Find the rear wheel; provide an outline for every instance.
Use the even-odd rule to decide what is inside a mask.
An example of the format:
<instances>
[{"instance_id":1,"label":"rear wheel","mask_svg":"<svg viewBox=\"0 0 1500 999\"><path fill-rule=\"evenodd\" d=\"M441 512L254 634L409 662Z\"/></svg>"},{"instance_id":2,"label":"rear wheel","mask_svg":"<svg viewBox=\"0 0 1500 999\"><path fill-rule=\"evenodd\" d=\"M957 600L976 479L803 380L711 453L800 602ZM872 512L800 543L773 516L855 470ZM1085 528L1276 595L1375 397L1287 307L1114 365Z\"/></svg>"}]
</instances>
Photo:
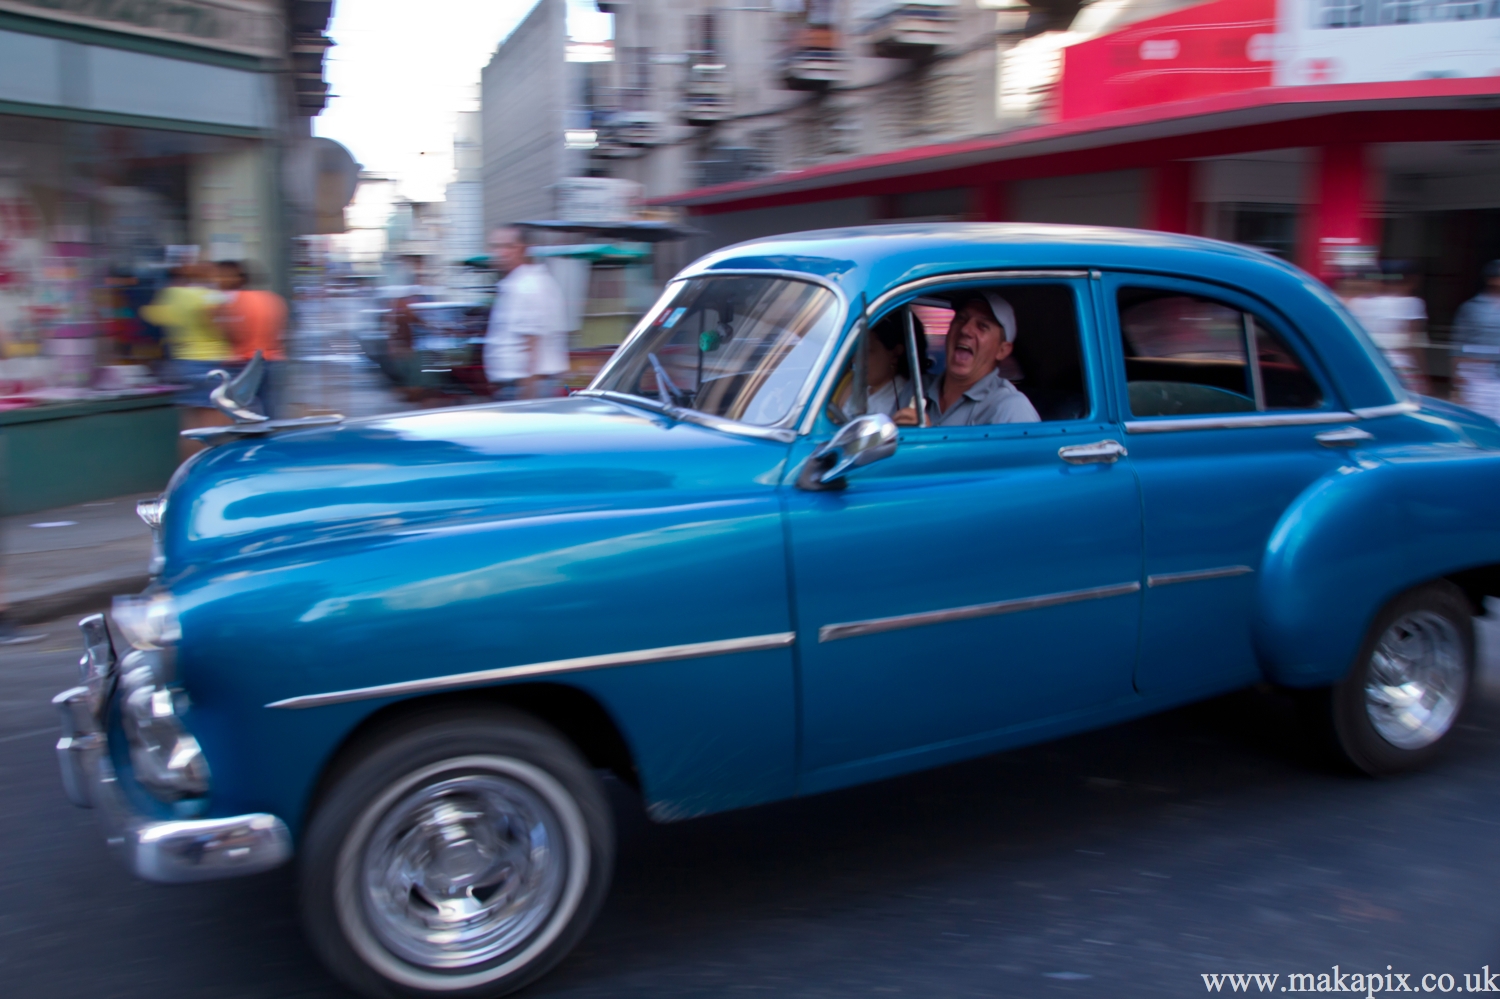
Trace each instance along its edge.
<instances>
[{"instance_id":1,"label":"rear wheel","mask_svg":"<svg viewBox=\"0 0 1500 999\"><path fill-rule=\"evenodd\" d=\"M613 827L599 780L574 748L552 730L525 715L500 710L480 713L442 711L406 720L342 773L317 809L307 832L301 876L304 922L315 948L337 977L369 996L443 996L465 999L503 995L526 985L554 966L582 937L605 896L613 861Z\"/></svg>"},{"instance_id":2,"label":"rear wheel","mask_svg":"<svg viewBox=\"0 0 1500 999\"><path fill-rule=\"evenodd\" d=\"M1461 591L1449 583L1436 583L1405 593L1388 604L1374 620L1353 670L1331 690L1331 717L1336 742L1343 755L1358 768L1373 775L1394 773L1424 765L1441 750L1468 701L1473 684L1474 642L1471 606Z\"/></svg>"}]
</instances>

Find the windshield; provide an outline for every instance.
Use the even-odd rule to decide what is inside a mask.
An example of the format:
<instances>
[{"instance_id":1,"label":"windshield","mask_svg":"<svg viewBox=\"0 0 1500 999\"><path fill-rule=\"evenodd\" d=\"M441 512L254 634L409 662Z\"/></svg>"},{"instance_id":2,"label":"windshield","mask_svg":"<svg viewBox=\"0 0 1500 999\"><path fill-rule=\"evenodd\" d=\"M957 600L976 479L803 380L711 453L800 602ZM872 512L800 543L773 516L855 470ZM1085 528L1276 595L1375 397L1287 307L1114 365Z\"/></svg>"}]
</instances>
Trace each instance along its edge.
<instances>
[{"instance_id":1,"label":"windshield","mask_svg":"<svg viewBox=\"0 0 1500 999\"><path fill-rule=\"evenodd\" d=\"M773 426L786 419L824 347L836 332L837 300L831 291L814 283L779 277L721 276L689 279L671 286L648 322L620 348L620 353L590 388L646 397L669 405L759 426Z\"/></svg>"}]
</instances>

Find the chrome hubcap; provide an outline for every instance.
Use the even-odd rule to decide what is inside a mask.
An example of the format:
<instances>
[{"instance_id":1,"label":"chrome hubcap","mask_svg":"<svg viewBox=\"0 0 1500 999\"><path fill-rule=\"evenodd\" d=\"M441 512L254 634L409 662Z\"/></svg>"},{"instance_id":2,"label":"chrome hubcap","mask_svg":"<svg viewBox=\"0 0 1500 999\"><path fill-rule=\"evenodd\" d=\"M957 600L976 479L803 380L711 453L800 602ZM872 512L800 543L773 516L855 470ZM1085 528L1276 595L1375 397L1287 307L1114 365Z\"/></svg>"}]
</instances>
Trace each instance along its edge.
<instances>
[{"instance_id":1,"label":"chrome hubcap","mask_svg":"<svg viewBox=\"0 0 1500 999\"><path fill-rule=\"evenodd\" d=\"M506 957L533 937L556 909L568 876L567 840L559 818L541 795L521 781L504 774L478 773L451 777L416 788L393 803L371 832L364 850L360 898L370 930L390 952L419 967L465 971Z\"/></svg>"},{"instance_id":2,"label":"chrome hubcap","mask_svg":"<svg viewBox=\"0 0 1500 999\"><path fill-rule=\"evenodd\" d=\"M1463 643L1455 626L1442 616L1424 610L1405 615L1392 623L1381 637L1373 652L1365 688L1367 714L1378 734L1393 746L1410 750L1423 748L1439 740L1451 727L1465 697L1468 680Z\"/></svg>"}]
</instances>

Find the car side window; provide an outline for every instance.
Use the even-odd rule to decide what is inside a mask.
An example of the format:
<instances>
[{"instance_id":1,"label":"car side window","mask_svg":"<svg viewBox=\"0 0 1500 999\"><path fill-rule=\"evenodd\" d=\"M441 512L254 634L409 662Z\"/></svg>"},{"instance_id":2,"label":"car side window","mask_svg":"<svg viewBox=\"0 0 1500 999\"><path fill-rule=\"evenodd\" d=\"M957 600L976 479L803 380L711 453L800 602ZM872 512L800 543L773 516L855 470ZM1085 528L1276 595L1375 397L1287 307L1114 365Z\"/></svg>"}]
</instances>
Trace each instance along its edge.
<instances>
[{"instance_id":1,"label":"car side window","mask_svg":"<svg viewBox=\"0 0 1500 999\"><path fill-rule=\"evenodd\" d=\"M1323 392L1293 351L1268 323L1254 314L1211 298L1160 288L1120 287L1117 298L1130 413L1136 417L1166 417L1322 408Z\"/></svg>"},{"instance_id":2,"label":"car side window","mask_svg":"<svg viewBox=\"0 0 1500 999\"><path fill-rule=\"evenodd\" d=\"M878 316L848 358L829 397L826 414L837 425L864 413L884 412L901 425L917 426L914 380L921 384L927 427L949 427L1061 421L1085 418L1091 410L1082 355L1077 289L1067 282L1036 282L936 289ZM920 376L914 378L910 356L915 352Z\"/></svg>"}]
</instances>

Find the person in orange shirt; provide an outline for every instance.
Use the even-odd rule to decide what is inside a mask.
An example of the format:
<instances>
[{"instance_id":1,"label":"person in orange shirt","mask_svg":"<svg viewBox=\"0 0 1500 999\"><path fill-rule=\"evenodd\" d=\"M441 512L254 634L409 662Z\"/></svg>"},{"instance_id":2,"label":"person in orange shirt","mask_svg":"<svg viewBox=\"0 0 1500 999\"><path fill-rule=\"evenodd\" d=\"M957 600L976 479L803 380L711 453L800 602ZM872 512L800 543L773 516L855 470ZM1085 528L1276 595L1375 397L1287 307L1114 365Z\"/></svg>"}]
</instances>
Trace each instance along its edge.
<instances>
[{"instance_id":1,"label":"person in orange shirt","mask_svg":"<svg viewBox=\"0 0 1500 999\"><path fill-rule=\"evenodd\" d=\"M241 261L225 261L217 264L220 288L228 296L218 312L219 325L231 341L237 362L248 362L258 350L265 360L265 373L258 396L262 408L268 416L276 416L284 389L285 355L283 345L287 314L285 301L273 291L250 288L250 270Z\"/></svg>"}]
</instances>

